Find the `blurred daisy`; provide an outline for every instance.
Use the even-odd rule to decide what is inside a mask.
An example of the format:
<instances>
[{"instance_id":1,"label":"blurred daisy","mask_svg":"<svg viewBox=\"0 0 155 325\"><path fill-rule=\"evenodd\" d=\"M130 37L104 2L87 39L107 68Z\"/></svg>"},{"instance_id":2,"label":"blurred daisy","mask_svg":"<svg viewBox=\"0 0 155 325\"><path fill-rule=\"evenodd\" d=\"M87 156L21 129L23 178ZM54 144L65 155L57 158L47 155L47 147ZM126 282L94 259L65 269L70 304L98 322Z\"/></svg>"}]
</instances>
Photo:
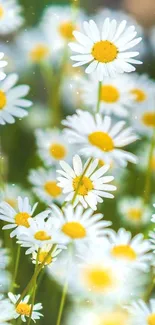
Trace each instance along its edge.
<instances>
[{"instance_id":1,"label":"blurred daisy","mask_svg":"<svg viewBox=\"0 0 155 325\"><path fill-rule=\"evenodd\" d=\"M108 115L113 114L117 116L125 116L129 115L128 106L132 104L134 96L130 93L131 86L131 82L128 76L124 75L125 76L118 76L115 78L104 78L104 81L102 81L101 89L100 94L100 111L103 113ZM93 74L88 80L86 79L81 82L82 93L82 97L85 104L90 106L94 109L96 108L98 100L98 85L96 82L96 76Z\"/></svg>"},{"instance_id":2,"label":"blurred daisy","mask_svg":"<svg viewBox=\"0 0 155 325\"><path fill-rule=\"evenodd\" d=\"M19 186L20 185L14 184L8 184L10 183L6 184L3 191L1 191L0 196L0 201L4 201L8 203L12 208L17 209L18 207L18 202L17 198L19 195L19 194L23 196L27 196L28 195L27 191Z\"/></svg>"},{"instance_id":3,"label":"blurred daisy","mask_svg":"<svg viewBox=\"0 0 155 325\"><path fill-rule=\"evenodd\" d=\"M132 113L131 116L131 122L134 128L138 132L143 135L146 134L146 136L151 135L152 135L153 130L155 127L155 115L154 98L154 94L152 94L152 98L149 98L147 102L145 102L145 104L140 107L136 107Z\"/></svg>"},{"instance_id":4,"label":"blurred daisy","mask_svg":"<svg viewBox=\"0 0 155 325\"><path fill-rule=\"evenodd\" d=\"M2 243L0 240L0 270L5 269L9 262L8 250L7 249L2 247Z\"/></svg>"},{"instance_id":5,"label":"blurred daisy","mask_svg":"<svg viewBox=\"0 0 155 325\"><path fill-rule=\"evenodd\" d=\"M0 295L8 292L9 288L10 288L12 281L12 275L5 269L0 269Z\"/></svg>"},{"instance_id":6,"label":"blurred daisy","mask_svg":"<svg viewBox=\"0 0 155 325\"><path fill-rule=\"evenodd\" d=\"M16 0L1 0L0 5L0 34L2 35L6 35L15 31L22 25L24 21L22 16L21 15L22 8L21 6L17 4Z\"/></svg>"},{"instance_id":7,"label":"blurred daisy","mask_svg":"<svg viewBox=\"0 0 155 325\"><path fill-rule=\"evenodd\" d=\"M68 45L68 42L74 39L73 32L75 29L79 29L81 25L81 21L83 20L84 16L82 11L80 10L79 9L76 18L73 16L72 8L69 6L59 6L55 5L47 8L44 12L41 25L49 42L51 45L52 51L54 51L54 56L57 51L61 49L65 46ZM52 33L50 32L52 29Z\"/></svg>"},{"instance_id":8,"label":"blurred daisy","mask_svg":"<svg viewBox=\"0 0 155 325\"><path fill-rule=\"evenodd\" d=\"M98 163L98 159L93 160L91 163L89 158L83 166L81 159L77 154L73 158L73 168L69 167L71 166L64 161L59 162L62 169L57 171L61 176L58 179L58 184L63 190L63 194L68 194L64 201L72 201L76 195L74 206L75 206L80 202L84 208L90 207L92 209L96 211L97 203L103 203L103 197L107 198L111 198L115 197L108 191L115 191L116 187L113 185L106 184L110 182L115 178L112 176L102 176L109 170L110 166L106 165L102 167L97 169ZM87 168L88 164L90 166Z\"/></svg>"},{"instance_id":9,"label":"blurred daisy","mask_svg":"<svg viewBox=\"0 0 155 325\"><path fill-rule=\"evenodd\" d=\"M44 203L51 204L53 200L54 201L62 202L63 198L62 193L62 189L57 185L56 174L54 170L52 168L48 170L43 169L45 168L40 168L36 170L31 170L29 174L28 178L33 187L33 191Z\"/></svg>"},{"instance_id":10,"label":"blurred daisy","mask_svg":"<svg viewBox=\"0 0 155 325\"><path fill-rule=\"evenodd\" d=\"M148 240L144 240L144 238L143 234L139 233L139 234L132 238L132 236L131 232L124 230L126 229L120 228L117 233L115 231L111 231L110 234L109 239L107 239L107 244L105 244L105 250L107 245L107 249L112 257L116 259L130 267L137 268L142 270L145 271L149 268L150 262L152 258L152 254L149 253L150 249L150 243Z\"/></svg>"},{"instance_id":11,"label":"blurred daisy","mask_svg":"<svg viewBox=\"0 0 155 325\"><path fill-rule=\"evenodd\" d=\"M4 56L4 53L2 52L0 52L0 81L4 79L6 76L6 75L3 71L3 69L6 65L7 67L8 62L7 62L4 60L2 60Z\"/></svg>"},{"instance_id":12,"label":"blurred daisy","mask_svg":"<svg viewBox=\"0 0 155 325\"><path fill-rule=\"evenodd\" d=\"M1 299L0 297L0 324L3 325L9 325L11 320L13 319L15 314L15 310L13 304L8 300L10 299Z\"/></svg>"},{"instance_id":13,"label":"blurred daisy","mask_svg":"<svg viewBox=\"0 0 155 325\"><path fill-rule=\"evenodd\" d=\"M19 70L20 63L18 59L18 56L17 49L14 43L9 41L5 42L4 41L0 41L0 47L1 51L6 55L4 57L7 62L7 65L5 69L6 74L14 72Z\"/></svg>"},{"instance_id":14,"label":"blurred daisy","mask_svg":"<svg viewBox=\"0 0 155 325\"><path fill-rule=\"evenodd\" d=\"M152 100L152 107L154 102L152 94L153 96L155 89L155 85L154 81L149 78L147 74L145 74L139 75L135 73L136 74L132 74L132 77L131 82L129 86L130 88L130 92L133 96L134 100L132 104L132 106L137 107L140 109L146 105L148 101L148 100ZM127 80L130 82L130 79Z\"/></svg>"},{"instance_id":15,"label":"blurred daisy","mask_svg":"<svg viewBox=\"0 0 155 325\"><path fill-rule=\"evenodd\" d=\"M129 224L136 227L138 226L142 226L148 223L149 223L151 216L151 209L148 205L144 205L144 201L143 198L139 197L132 197L128 196L130 197L123 197L118 203L118 211L120 214L125 223Z\"/></svg>"},{"instance_id":16,"label":"blurred daisy","mask_svg":"<svg viewBox=\"0 0 155 325\"><path fill-rule=\"evenodd\" d=\"M103 216L101 213L93 214L93 210L89 209L85 210L80 204L74 209L72 205L68 205L67 207L63 208L63 212L57 205L51 205L51 215L54 220L55 218L60 227L60 230L63 236L66 243L74 242L76 246L82 243L86 243L93 242L97 237L101 237L108 233L107 227L111 225L110 221L102 221Z\"/></svg>"},{"instance_id":17,"label":"blurred daisy","mask_svg":"<svg viewBox=\"0 0 155 325\"><path fill-rule=\"evenodd\" d=\"M67 112L73 112L78 107L82 107L83 105L82 92L83 94L82 79L82 73L81 71L77 71L76 73L66 76L61 84L61 92L62 98L65 104L65 109L66 107Z\"/></svg>"},{"instance_id":18,"label":"blurred daisy","mask_svg":"<svg viewBox=\"0 0 155 325\"><path fill-rule=\"evenodd\" d=\"M46 214L44 215L42 214L41 218L39 217L31 218L29 222L30 226L31 227L27 228L22 227L22 228L18 234L18 242L22 247L26 247L27 249L26 254L31 254L32 252L37 250L47 244L57 244L62 243L61 237L58 231L58 229L53 222L52 217L47 220L44 219L48 216Z\"/></svg>"},{"instance_id":19,"label":"blurred daisy","mask_svg":"<svg viewBox=\"0 0 155 325\"><path fill-rule=\"evenodd\" d=\"M26 68L28 64L32 65L33 64L42 64L42 63L50 60L51 56L51 49L49 44L46 39L45 35L39 27L35 28L30 28L25 30L20 33L16 39L17 49L18 47L20 52L21 51L23 61L24 60L25 60Z\"/></svg>"},{"instance_id":20,"label":"blurred daisy","mask_svg":"<svg viewBox=\"0 0 155 325\"><path fill-rule=\"evenodd\" d=\"M38 150L38 153L40 157L47 166L51 166L51 164L58 164L61 159L68 160L72 159L71 158L70 146L69 146L67 141L62 133L57 129L51 130L49 129L45 131L45 130L38 129L35 133Z\"/></svg>"},{"instance_id":21,"label":"blurred daisy","mask_svg":"<svg viewBox=\"0 0 155 325\"><path fill-rule=\"evenodd\" d=\"M130 313L132 318L131 319L133 325L154 325L155 321L155 299L151 299L149 302L149 304L147 304L142 300L139 299L138 301L134 301L128 308L129 313Z\"/></svg>"},{"instance_id":22,"label":"blurred daisy","mask_svg":"<svg viewBox=\"0 0 155 325\"><path fill-rule=\"evenodd\" d=\"M26 322L26 318L29 318L31 311L31 304L29 304L29 303L30 296L29 295L24 297L24 299L20 301L20 303L16 305L17 302L20 297L20 293L19 295L15 295L9 291L8 296L10 300L15 306L15 310L14 319L16 319L19 317L21 317L21 320L24 322ZM38 304L34 304L32 312L31 319L35 322L43 316L40 312L41 308L42 310L42 304L40 303L36 303Z\"/></svg>"},{"instance_id":23,"label":"blurred daisy","mask_svg":"<svg viewBox=\"0 0 155 325\"><path fill-rule=\"evenodd\" d=\"M135 38L137 33L134 26L126 27L127 22L124 19L119 25L115 19L111 20L107 17L104 21L101 33L99 30L95 22L92 19L88 22L84 22L83 26L85 34L78 31L74 31L73 34L78 42L79 43L70 43L69 45L72 50L73 51L80 54L71 56L71 59L78 62L73 65L76 66L80 66L89 63L89 66L85 69L86 73L91 73L97 71L98 80L102 81L104 77L108 77L109 76L113 77L119 73L130 72L135 71L135 67L131 64L140 64L143 62L134 59L140 52L129 52L128 50L135 46L141 41L141 37Z\"/></svg>"},{"instance_id":24,"label":"blurred daisy","mask_svg":"<svg viewBox=\"0 0 155 325\"><path fill-rule=\"evenodd\" d=\"M10 234L11 238L15 236L17 236L19 229L21 226L27 228L31 227L30 226L30 221L38 203L35 203L32 208L27 197L26 197L22 199L19 195L18 200L18 207L17 212L14 208L13 209L11 205L4 201L0 203L0 220L2 220L8 223L8 224L3 227L2 229L11 229L15 228ZM42 216L42 214L46 216L48 215L49 211L47 210L37 216Z\"/></svg>"},{"instance_id":25,"label":"blurred daisy","mask_svg":"<svg viewBox=\"0 0 155 325\"><path fill-rule=\"evenodd\" d=\"M141 171L146 172L146 171L148 167L149 156L150 148L150 143L144 143L144 141L142 145L137 152L137 154L139 161L141 161L144 163L138 164L136 165L137 169L139 169ZM151 164L150 164L152 176L155 176L155 149L154 147L151 159Z\"/></svg>"},{"instance_id":26,"label":"blurred daisy","mask_svg":"<svg viewBox=\"0 0 155 325\"><path fill-rule=\"evenodd\" d=\"M15 86L18 80L18 75L16 74L11 74L6 77L4 81L1 82L0 87L0 124L4 125L4 124L8 123L11 124L15 122L15 118L14 117L22 118L26 116L27 116L28 112L24 109L22 108L27 108L31 106L32 102L26 99L22 98L27 95L29 91L29 86L27 85L23 85Z\"/></svg>"},{"instance_id":27,"label":"blurred daisy","mask_svg":"<svg viewBox=\"0 0 155 325\"><path fill-rule=\"evenodd\" d=\"M56 261L58 256L62 251L63 250L58 247L59 246L55 246L53 250L49 256L48 257L47 256L48 254L51 249L53 245L51 244L46 244L40 249L39 253L35 251L32 254L32 261L35 265L36 263L36 259L40 265L45 259L47 257L47 261L46 259L45 265L49 267L52 267L54 262Z\"/></svg>"},{"instance_id":28,"label":"blurred daisy","mask_svg":"<svg viewBox=\"0 0 155 325\"><path fill-rule=\"evenodd\" d=\"M108 116L102 117L99 113L94 116L88 112L77 110L76 114L69 116L62 122L64 126L69 129L65 129L65 133L70 143L77 143L83 148L78 151L83 155L88 157L92 156L95 157L102 161L102 160L110 164L110 162L114 160L118 164L124 167L127 165L127 161L134 163L136 163L137 159L135 155L126 151L122 150L123 147L137 140L139 138L133 133L133 129L131 127L124 129L125 123L124 121L120 121L112 125L112 119Z\"/></svg>"}]
</instances>

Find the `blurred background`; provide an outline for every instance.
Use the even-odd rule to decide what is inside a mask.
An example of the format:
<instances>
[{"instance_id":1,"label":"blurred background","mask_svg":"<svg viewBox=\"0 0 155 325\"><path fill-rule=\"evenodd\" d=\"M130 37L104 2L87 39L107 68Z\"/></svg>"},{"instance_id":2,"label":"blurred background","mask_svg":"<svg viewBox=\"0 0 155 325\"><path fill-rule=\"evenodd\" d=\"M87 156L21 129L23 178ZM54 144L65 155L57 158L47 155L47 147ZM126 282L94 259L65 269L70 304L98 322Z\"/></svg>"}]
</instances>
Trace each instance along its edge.
<instances>
[{"instance_id":1,"label":"blurred background","mask_svg":"<svg viewBox=\"0 0 155 325\"><path fill-rule=\"evenodd\" d=\"M27 189L30 187L27 181L27 175L30 168L38 167L40 162L36 154L36 149L33 131L34 131L33 127L25 127L27 118L25 121L19 121L12 125L8 125L1 130L2 140L2 148L5 159L5 164L3 168L4 177L8 183L17 183L23 186ZM85 0L81 0L80 4L81 8L84 8L88 13L93 14L101 7L105 7L124 10L125 12L133 15L140 25L144 27L144 37L148 43L148 36L153 25L155 25L155 0ZM42 325L55 325L56 321L59 304L61 296L61 289L58 284L57 284L46 276L43 276L43 281L39 289L39 293L37 296L37 300L43 302L44 312L45 317L36 324ZM28 26L33 26L38 23L44 9L50 5L57 4L64 5L70 2L63 0L59 1L43 0L19 0L19 2L23 7L23 14L25 17L25 29ZM44 99L46 96L46 89L42 85L42 81L38 81L37 76L37 72L32 70L28 76L20 76L20 82L29 84L31 88L29 98L34 102L39 99L44 103ZM143 188L145 179L135 173L133 165L129 168L131 172L128 178L128 194L137 195L139 189ZM20 264L19 276L19 280L22 290L33 272L33 265L24 258L23 259L23 263ZM151 77L155 78L155 59L148 47L148 51L145 54L144 64L142 68L143 72L147 72ZM105 203L104 208L104 214L106 215L114 221L114 226L116 229L120 227L119 219L116 214L116 203L114 199L113 202ZM72 301L68 296L68 303ZM124 194L126 193L126 189L124 185ZM14 249L14 257L16 254L15 247ZM39 208L43 207L40 203Z\"/></svg>"}]
</instances>

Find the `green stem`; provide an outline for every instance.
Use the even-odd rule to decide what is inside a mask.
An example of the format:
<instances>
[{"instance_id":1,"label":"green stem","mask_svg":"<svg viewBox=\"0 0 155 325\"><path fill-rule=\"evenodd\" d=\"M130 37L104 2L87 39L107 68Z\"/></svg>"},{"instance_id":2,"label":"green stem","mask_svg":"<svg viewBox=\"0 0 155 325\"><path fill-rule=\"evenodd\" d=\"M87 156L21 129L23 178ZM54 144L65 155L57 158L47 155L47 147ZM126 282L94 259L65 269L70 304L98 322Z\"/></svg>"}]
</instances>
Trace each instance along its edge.
<instances>
[{"instance_id":1,"label":"green stem","mask_svg":"<svg viewBox=\"0 0 155 325\"><path fill-rule=\"evenodd\" d=\"M37 278L35 277L33 285L32 300L30 313L29 318L27 324L28 325L30 325L31 321L31 318L33 310L35 300L36 290L36 284ZM36 273L38 265L39 256L40 252L40 250L39 248L37 255L35 268L35 272L33 273Z\"/></svg>"},{"instance_id":2,"label":"green stem","mask_svg":"<svg viewBox=\"0 0 155 325\"><path fill-rule=\"evenodd\" d=\"M31 278L27 285L23 291L21 295L17 301L16 304L17 307L18 305L23 298L24 298L27 293L31 288L32 287L35 280L37 280L37 278L39 274L49 257L52 253L55 248L55 245L53 245L53 246L50 250L41 264L39 264L37 268L34 272L34 273Z\"/></svg>"},{"instance_id":3,"label":"green stem","mask_svg":"<svg viewBox=\"0 0 155 325\"><path fill-rule=\"evenodd\" d=\"M93 159L94 158L90 158L87 165L86 166L81 176L80 177L77 187L75 192L71 203L73 204L71 205L73 205L77 196L78 192L80 186L84 176L88 169Z\"/></svg>"},{"instance_id":4,"label":"green stem","mask_svg":"<svg viewBox=\"0 0 155 325\"><path fill-rule=\"evenodd\" d=\"M21 249L20 245L18 245L16 259L15 267L14 272L13 278L12 282L11 291L14 292L14 290L17 284L16 285L16 281L18 270L20 258Z\"/></svg>"},{"instance_id":5,"label":"green stem","mask_svg":"<svg viewBox=\"0 0 155 325\"><path fill-rule=\"evenodd\" d=\"M149 156L148 162L148 166L147 170L145 186L144 191L144 204L147 204L149 200L150 191L151 183L151 169L152 171L151 164L153 155L153 151L155 146L155 128L154 128L151 141Z\"/></svg>"},{"instance_id":6,"label":"green stem","mask_svg":"<svg viewBox=\"0 0 155 325\"><path fill-rule=\"evenodd\" d=\"M68 276L67 278L64 285L62 295L59 309L58 316L57 320L56 325L60 325L63 311L66 298L68 287Z\"/></svg>"},{"instance_id":7,"label":"green stem","mask_svg":"<svg viewBox=\"0 0 155 325\"><path fill-rule=\"evenodd\" d=\"M102 83L100 80L98 83L98 96L97 100L96 113L99 113L100 107L100 97L101 91Z\"/></svg>"}]
</instances>

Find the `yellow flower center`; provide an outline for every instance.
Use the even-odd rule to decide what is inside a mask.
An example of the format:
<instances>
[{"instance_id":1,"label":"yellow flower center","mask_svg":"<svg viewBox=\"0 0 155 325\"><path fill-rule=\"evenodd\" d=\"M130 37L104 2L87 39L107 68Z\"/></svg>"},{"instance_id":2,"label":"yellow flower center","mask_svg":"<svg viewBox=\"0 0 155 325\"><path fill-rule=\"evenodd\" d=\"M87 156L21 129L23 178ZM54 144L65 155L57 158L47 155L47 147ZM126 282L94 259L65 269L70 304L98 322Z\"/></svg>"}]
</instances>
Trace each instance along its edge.
<instances>
[{"instance_id":1,"label":"yellow flower center","mask_svg":"<svg viewBox=\"0 0 155 325\"><path fill-rule=\"evenodd\" d=\"M34 238L37 240L44 241L52 239L50 238L52 237L48 235L47 232L43 231L39 231L35 233Z\"/></svg>"},{"instance_id":2,"label":"yellow flower center","mask_svg":"<svg viewBox=\"0 0 155 325\"><path fill-rule=\"evenodd\" d=\"M67 22L62 22L59 26L59 32L64 39L69 40L74 39L73 32L76 28L74 24L70 21L65 21Z\"/></svg>"},{"instance_id":3,"label":"yellow flower center","mask_svg":"<svg viewBox=\"0 0 155 325\"><path fill-rule=\"evenodd\" d=\"M50 182L46 182L44 186L45 191L51 196L55 198L56 197L60 195L61 195L62 191L60 187L57 185L56 181L48 181Z\"/></svg>"},{"instance_id":4,"label":"yellow flower center","mask_svg":"<svg viewBox=\"0 0 155 325\"><path fill-rule=\"evenodd\" d=\"M147 112L149 113L144 113L142 116L142 121L146 126L151 127L155 127L155 112Z\"/></svg>"},{"instance_id":5,"label":"yellow flower center","mask_svg":"<svg viewBox=\"0 0 155 325\"><path fill-rule=\"evenodd\" d=\"M111 42L106 40L107 41L100 41L94 44L93 48L92 49L92 54L95 60L96 60L103 63L108 63L113 61L117 58L118 50L116 46L112 43Z\"/></svg>"},{"instance_id":6,"label":"yellow flower center","mask_svg":"<svg viewBox=\"0 0 155 325\"><path fill-rule=\"evenodd\" d=\"M32 217L27 213L25 212L19 212L21 213L17 213L15 216L15 223L19 226L23 226L27 228L31 227L30 226L28 220L28 219Z\"/></svg>"},{"instance_id":7,"label":"yellow flower center","mask_svg":"<svg viewBox=\"0 0 155 325\"><path fill-rule=\"evenodd\" d=\"M94 267L85 269L84 272L84 280L89 289L96 291L106 291L110 289L114 284L114 279L110 269L101 267L99 266Z\"/></svg>"},{"instance_id":8,"label":"yellow flower center","mask_svg":"<svg viewBox=\"0 0 155 325\"><path fill-rule=\"evenodd\" d=\"M16 308L16 312L21 315L29 316L30 314L31 309L31 305L30 305L26 303L22 303L22 302L18 304Z\"/></svg>"},{"instance_id":9,"label":"yellow flower center","mask_svg":"<svg viewBox=\"0 0 155 325\"><path fill-rule=\"evenodd\" d=\"M100 100L105 102L108 103L114 103L118 101L120 97L119 91L118 91L116 87L109 85L102 85L101 91L100 94Z\"/></svg>"},{"instance_id":10,"label":"yellow flower center","mask_svg":"<svg viewBox=\"0 0 155 325\"><path fill-rule=\"evenodd\" d=\"M67 223L63 225L62 230L64 234L65 232L65 234L73 239L80 239L85 237L86 235L86 231L85 229L80 223L76 222L67 222Z\"/></svg>"},{"instance_id":11,"label":"yellow flower center","mask_svg":"<svg viewBox=\"0 0 155 325\"><path fill-rule=\"evenodd\" d=\"M66 148L62 145L58 143L54 143L56 144L52 144L49 149L51 156L58 160L62 159L66 156L67 152L66 154Z\"/></svg>"},{"instance_id":12,"label":"yellow flower center","mask_svg":"<svg viewBox=\"0 0 155 325\"><path fill-rule=\"evenodd\" d=\"M31 50L30 55L31 60L37 63L38 63L43 60L46 59L49 54L49 49L46 45L42 44L38 44Z\"/></svg>"},{"instance_id":13,"label":"yellow flower center","mask_svg":"<svg viewBox=\"0 0 155 325\"><path fill-rule=\"evenodd\" d=\"M146 97L146 95L144 91L140 89L136 88L132 90L131 93L132 94L135 96L135 101L137 102L141 102L145 101Z\"/></svg>"},{"instance_id":14,"label":"yellow flower center","mask_svg":"<svg viewBox=\"0 0 155 325\"><path fill-rule=\"evenodd\" d=\"M1 110L6 106L7 100L6 96L4 92L0 90L0 110Z\"/></svg>"},{"instance_id":15,"label":"yellow flower center","mask_svg":"<svg viewBox=\"0 0 155 325\"><path fill-rule=\"evenodd\" d=\"M155 325L155 313L151 314L150 314L147 319L147 321L148 325Z\"/></svg>"},{"instance_id":16,"label":"yellow flower center","mask_svg":"<svg viewBox=\"0 0 155 325\"><path fill-rule=\"evenodd\" d=\"M142 215L142 209L138 208L130 208L127 213L128 214L128 218L132 220L139 221L141 219Z\"/></svg>"},{"instance_id":17,"label":"yellow flower center","mask_svg":"<svg viewBox=\"0 0 155 325\"><path fill-rule=\"evenodd\" d=\"M41 263L45 260L46 256L47 258L48 252L46 251L41 251L39 254L38 260L40 264ZM52 256L50 256L46 259L46 263L44 264L48 265L51 264L52 260Z\"/></svg>"},{"instance_id":18,"label":"yellow flower center","mask_svg":"<svg viewBox=\"0 0 155 325\"><path fill-rule=\"evenodd\" d=\"M0 5L0 19L2 19L4 15L4 9L2 5Z\"/></svg>"},{"instance_id":19,"label":"yellow flower center","mask_svg":"<svg viewBox=\"0 0 155 325\"><path fill-rule=\"evenodd\" d=\"M120 311L115 311L110 313L104 314L103 313L102 318L103 319L99 320L98 325L126 325L127 323L127 318L128 318L126 314Z\"/></svg>"},{"instance_id":20,"label":"yellow flower center","mask_svg":"<svg viewBox=\"0 0 155 325\"><path fill-rule=\"evenodd\" d=\"M111 253L114 257L124 259L131 260L131 261L136 259L137 256L135 252L131 246L127 245L117 245L112 248Z\"/></svg>"},{"instance_id":21,"label":"yellow flower center","mask_svg":"<svg viewBox=\"0 0 155 325\"><path fill-rule=\"evenodd\" d=\"M81 176L77 176L77 177L73 179L73 187L74 191L77 191L77 194L80 195L84 196L88 194L89 191L93 189L93 184L89 178L85 176L84 175L81 181L79 186L79 183Z\"/></svg>"},{"instance_id":22,"label":"yellow flower center","mask_svg":"<svg viewBox=\"0 0 155 325\"><path fill-rule=\"evenodd\" d=\"M94 132L90 134L89 133L88 139L90 143L94 146L98 147L101 150L106 152L111 151L114 149L114 145L113 140L108 134L101 131L98 131Z\"/></svg>"},{"instance_id":23,"label":"yellow flower center","mask_svg":"<svg viewBox=\"0 0 155 325\"><path fill-rule=\"evenodd\" d=\"M155 156L153 156L151 162L151 167L154 172L155 169Z\"/></svg>"}]
</instances>

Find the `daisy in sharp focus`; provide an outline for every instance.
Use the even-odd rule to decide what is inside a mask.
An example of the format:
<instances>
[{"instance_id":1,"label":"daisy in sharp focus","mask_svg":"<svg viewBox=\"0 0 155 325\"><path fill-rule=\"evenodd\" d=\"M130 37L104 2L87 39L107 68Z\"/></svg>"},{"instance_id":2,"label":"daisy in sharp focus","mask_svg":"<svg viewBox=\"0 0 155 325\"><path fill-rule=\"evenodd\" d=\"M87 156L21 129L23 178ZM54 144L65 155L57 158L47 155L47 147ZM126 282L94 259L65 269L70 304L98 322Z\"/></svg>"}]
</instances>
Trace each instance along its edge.
<instances>
[{"instance_id":1,"label":"daisy in sharp focus","mask_svg":"<svg viewBox=\"0 0 155 325\"><path fill-rule=\"evenodd\" d=\"M119 121L112 125L112 119L108 116L102 117L99 113L94 116L88 112L80 110L77 110L75 114L66 118L62 123L66 127L65 133L70 143L76 143L82 147L78 152L87 157L95 157L102 161L102 160L109 164L114 161L122 167L126 167L128 161L133 163L137 163L137 159L135 155L123 150L122 148L127 145L137 140L138 138L134 133L132 127L124 128L126 123L123 121Z\"/></svg>"},{"instance_id":2,"label":"daisy in sharp focus","mask_svg":"<svg viewBox=\"0 0 155 325\"><path fill-rule=\"evenodd\" d=\"M109 115L113 114L119 116L125 117L129 115L128 105L132 105L134 96L130 93L131 85L131 81L130 77L126 75L120 76L119 75L115 78L106 77L102 82L100 94L100 111L105 114ZM92 74L89 79L83 79L81 82L81 96L84 102L84 104L88 105L94 109L96 108L98 100L98 85L96 82L96 75Z\"/></svg>"},{"instance_id":3,"label":"daisy in sharp focus","mask_svg":"<svg viewBox=\"0 0 155 325\"><path fill-rule=\"evenodd\" d=\"M113 258L132 268L141 269L139 270L145 271L149 269L151 258L152 260L152 255L150 252L151 247L150 244L149 240L145 240L143 234L139 233L139 234L132 238L132 236L131 232L124 230L126 229L120 228L117 233L115 231L111 231L110 234L109 239L108 237L107 242L105 245L105 250L107 250L112 258Z\"/></svg>"},{"instance_id":4,"label":"daisy in sharp focus","mask_svg":"<svg viewBox=\"0 0 155 325\"><path fill-rule=\"evenodd\" d=\"M73 200L75 194L76 196L74 203L74 207L80 202L84 208L90 207L92 209L96 211L97 203L102 203L104 198L111 198L115 197L108 191L115 191L116 187L107 183L111 182L114 178L113 176L102 176L109 170L110 166L106 165L98 169L98 159L93 160L91 163L89 158L83 166L81 158L77 154L73 158L73 168L69 167L71 166L64 161L59 162L62 169L57 171L60 175L57 179L58 179L58 185L63 189L63 193L68 194L64 201L68 202ZM85 169L87 171L84 173ZM89 163L89 167L87 167Z\"/></svg>"},{"instance_id":5,"label":"daisy in sharp focus","mask_svg":"<svg viewBox=\"0 0 155 325\"><path fill-rule=\"evenodd\" d=\"M133 325L154 325L155 323L155 299L151 299L147 305L143 300L139 299L140 300L135 301L128 307L127 308L128 311L131 316L131 320Z\"/></svg>"},{"instance_id":6,"label":"daisy in sharp focus","mask_svg":"<svg viewBox=\"0 0 155 325\"><path fill-rule=\"evenodd\" d=\"M69 145L68 144L67 140L61 132L60 130L56 129L52 130L48 129L49 130L43 130L39 129L35 132L38 151L38 153L40 157L43 161L45 165L50 166L53 164L57 165L58 164L60 160L71 160L71 149Z\"/></svg>"},{"instance_id":7,"label":"daisy in sharp focus","mask_svg":"<svg viewBox=\"0 0 155 325\"><path fill-rule=\"evenodd\" d=\"M135 227L140 226L142 226L150 222L151 210L150 206L146 205L144 205L144 201L142 197L136 197L126 196L128 197L124 197L118 201L118 212L124 222L125 223Z\"/></svg>"},{"instance_id":8,"label":"daisy in sharp focus","mask_svg":"<svg viewBox=\"0 0 155 325\"><path fill-rule=\"evenodd\" d=\"M0 34L2 35L6 35L15 31L23 24L24 20L22 16L21 15L22 8L21 6L17 4L16 0L0 0Z\"/></svg>"},{"instance_id":9,"label":"daisy in sharp focus","mask_svg":"<svg viewBox=\"0 0 155 325\"><path fill-rule=\"evenodd\" d=\"M101 213L93 214L93 210L89 209L85 210L80 204L74 209L72 205L68 205L62 210L57 206L53 204L51 207L51 217L58 222L61 232L64 237L64 240L68 243L72 242L76 245L80 245L84 243L87 244L94 241L96 238L105 236L108 232L107 227L111 225L111 222L102 220L103 216Z\"/></svg>"},{"instance_id":10,"label":"daisy in sharp focus","mask_svg":"<svg viewBox=\"0 0 155 325\"><path fill-rule=\"evenodd\" d=\"M10 301L9 299L1 299L1 296L0 299L0 324L3 325L9 325L11 320L13 319L15 314L15 310L14 306Z\"/></svg>"},{"instance_id":11,"label":"daisy in sharp focus","mask_svg":"<svg viewBox=\"0 0 155 325\"><path fill-rule=\"evenodd\" d=\"M63 240L58 228L53 221L51 217L50 217L46 220L47 215L42 215L41 218L38 216L34 218L31 218L29 222L30 226L29 228L23 228L25 227L20 228L20 230L18 234L18 239L17 243L21 245L23 247L27 248L26 253L26 254L30 254L35 251L39 251L37 250L47 244L53 245L51 244L63 244Z\"/></svg>"},{"instance_id":12,"label":"daisy in sharp focus","mask_svg":"<svg viewBox=\"0 0 155 325\"><path fill-rule=\"evenodd\" d=\"M17 306L15 306L15 308L14 319L18 319L20 317L23 322L26 322L26 318L29 318L31 311L31 305L29 302L30 297L28 294L24 299L23 298ZM40 312L40 311L43 308L41 303L36 303L38 304L34 304L32 312L31 319L35 322L43 316ZM11 302L15 305L20 297L20 293L19 295L15 295L9 291L8 296Z\"/></svg>"},{"instance_id":13,"label":"daisy in sharp focus","mask_svg":"<svg viewBox=\"0 0 155 325\"><path fill-rule=\"evenodd\" d=\"M19 195L18 200L18 207L17 212L14 208L13 209L11 205L4 201L0 203L0 220L2 220L8 223L8 224L3 227L2 229L14 229L10 234L11 238L17 235L19 231L20 227L27 229L30 227L30 221L38 203L35 203L32 208L27 197L23 198L22 199ZM37 215L38 217L43 218L47 217L49 213L49 210L45 211L44 211Z\"/></svg>"},{"instance_id":14,"label":"daisy in sharp focus","mask_svg":"<svg viewBox=\"0 0 155 325\"><path fill-rule=\"evenodd\" d=\"M32 106L32 102L24 98L28 93L29 91L29 86L27 85L21 85L15 86L18 80L18 75L16 74L9 74L5 79L5 80L0 83L0 124L4 125L7 123L11 124L15 122L15 117L20 118L27 116L28 112L24 109Z\"/></svg>"},{"instance_id":15,"label":"daisy in sharp focus","mask_svg":"<svg viewBox=\"0 0 155 325\"><path fill-rule=\"evenodd\" d=\"M68 45L68 42L74 40L73 30L79 30L82 24L83 18L84 20L84 14L79 8L76 18L74 17L72 9L70 6L63 6L52 5L54 6L49 6L44 12L41 25L54 53L54 55L60 50L64 47ZM52 34L51 32L52 29Z\"/></svg>"},{"instance_id":16,"label":"daisy in sharp focus","mask_svg":"<svg viewBox=\"0 0 155 325\"><path fill-rule=\"evenodd\" d=\"M40 249L39 253L36 251L35 250L32 254L32 261L35 265L37 260L38 264L44 263L43 262L47 256L53 245L51 244L46 244ZM48 257L45 263L45 266L48 266L50 269L53 265L53 263L55 263L57 259L59 254L62 252L62 248L58 248L60 247L57 245L56 245L51 253Z\"/></svg>"},{"instance_id":17,"label":"daisy in sharp focus","mask_svg":"<svg viewBox=\"0 0 155 325\"><path fill-rule=\"evenodd\" d=\"M62 190L57 184L56 176L57 176L55 172L52 168L48 170L47 170L43 168L40 168L36 170L30 170L29 176L28 177L29 181L33 187L33 191L44 203L51 204L53 200L54 201L62 202L63 199Z\"/></svg>"},{"instance_id":18,"label":"daisy in sharp focus","mask_svg":"<svg viewBox=\"0 0 155 325\"><path fill-rule=\"evenodd\" d=\"M89 22L85 21L83 25L84 30L85 34L78 31L74 31L73 33L78 43L70 43L69 45L73 52L79 53L70 57L72 60L78 62L73 65L78 66L89 64L85 71L87 73L91 73L97 71L98 80L102 81L104 77L108 77L109 76L114 77L117 73L131 72L136 70L133 64L141 64L142 62L134 58L140 53L135 51L135 52L127 51L136 45L141 41L141 37L135 38L137 33L134 26L126 27L127 21L123 20L119 25L115 19L111 20L107 17L104 21L101 31L98 28L95 22L91 19Z\"/></svg>"}]
</instances>

